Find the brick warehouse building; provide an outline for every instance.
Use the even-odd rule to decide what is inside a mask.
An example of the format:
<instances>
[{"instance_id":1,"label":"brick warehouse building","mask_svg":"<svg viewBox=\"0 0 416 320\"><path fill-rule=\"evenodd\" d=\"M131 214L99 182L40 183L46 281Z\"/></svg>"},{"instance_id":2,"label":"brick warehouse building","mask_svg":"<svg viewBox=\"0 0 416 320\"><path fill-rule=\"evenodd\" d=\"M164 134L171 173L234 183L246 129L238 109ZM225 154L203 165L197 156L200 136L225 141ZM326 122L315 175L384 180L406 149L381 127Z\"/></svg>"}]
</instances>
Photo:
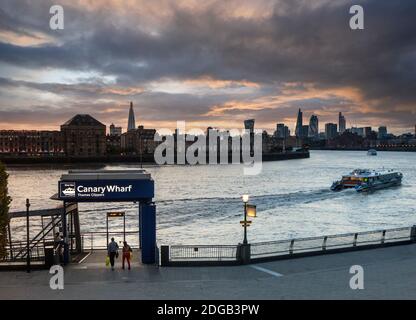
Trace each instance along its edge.
<instances>
[{"instance_id":1,"label":"brick warehouse building","mask_svg":"<svg viewBox=\"0 0 416 320\"><path fill-rule=\"evenodd\" d=\"M106 154L106 126L88 114L78 114L66 122L65 124L61 125L61 132L63 139L64 148L66 156L84 157L101 156Z\"/></svg>"},{"instance_id":2,"label":"brick warehouse building","mask_svg":"<svg viewBox=\"0 0 416 320\"><path fill-rule=\"evenodd\" d=\"M154 141L154 137L156 133L156 129L146 129L142 126L140 126L136 129L133 129L126 132L121 135L121 147L122 151L128 154L153 154L157 146L161 142Z\"/></svg>"},{"instance_id":3,"label":"brick warehouse building","mask_svg":"<svg viewBox=\"0 0 416 320\"><path fill-rule=\"evenodd\" d=\"M47 131L25 130L0 130L0 154L17 155L39 156L46 155L59 155L64 153L64 147L61 132L57 131Z\"/></svg>"}]
</instances>

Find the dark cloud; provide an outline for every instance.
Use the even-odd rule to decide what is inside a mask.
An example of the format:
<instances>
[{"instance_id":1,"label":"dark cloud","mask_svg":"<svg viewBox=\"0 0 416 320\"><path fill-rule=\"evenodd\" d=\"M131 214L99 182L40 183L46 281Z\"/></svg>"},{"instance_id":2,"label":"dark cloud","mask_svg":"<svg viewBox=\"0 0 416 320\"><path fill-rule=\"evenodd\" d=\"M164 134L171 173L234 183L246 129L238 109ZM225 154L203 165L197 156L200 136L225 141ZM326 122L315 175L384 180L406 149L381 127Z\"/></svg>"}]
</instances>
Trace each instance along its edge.
<instances>
[{"instance_id":1,"label":"dark cloud","mask_svg":"<svg viewBox=\"0 0 416 320\"><path fill-rule=\"evenodd\" d=\"M181 81L203 77L220 80L247 81L258 83L261 88L250 96L236 95L167 94L156 90L144 94L126 96L139 101L149 120L172 119L210 119L204 116L217 105L227 104L235 99L244 102L264 96L279 94L282 84L290 82L299 83L299 93L303 83L313 83L317 91L349 87L358 89L362 95L362 102L367 104L367 111L361 114L351 97L316 98L309 97L275 108L272 102L270 106L249 111L237 108L224 112L224 116L237 114L255 116L261 121L284 118L295 113L298 106L314 112L328 108L338 112L343 108L357 122L360 116L387 121L389 116L394 124L409 128L416 120L412 110L416 110L416 2L412 0L395 1L385 0L306 1L302 0L267 1L273 4L268 15L248 18L229 15L227 9L236 3L215 1L199 9L164 3L170 14L151 20L143 10L138 16L104 7L86 10L83 6L69 5L65 12L65 29L58 33L49 30L45 13L53 2L41 1L36 7L28 1L3 1L0 12L0 29L22 33L44 32L55 41L36 46L23 46L0 42L0 62L26 68L33 72L47 68L55 68L79 71L93 71L116 79L115 85L138 87L167 79ZM102 85L73 85L10 83L13 74L1 74L0 86L28 86L35 89L76 97L94 99L94 94L118 101L116 95L105 93ZM365 10L365 31L352 31L349 27L349 7L354 4L362 4Z\"/></svg>"}]
</instances>

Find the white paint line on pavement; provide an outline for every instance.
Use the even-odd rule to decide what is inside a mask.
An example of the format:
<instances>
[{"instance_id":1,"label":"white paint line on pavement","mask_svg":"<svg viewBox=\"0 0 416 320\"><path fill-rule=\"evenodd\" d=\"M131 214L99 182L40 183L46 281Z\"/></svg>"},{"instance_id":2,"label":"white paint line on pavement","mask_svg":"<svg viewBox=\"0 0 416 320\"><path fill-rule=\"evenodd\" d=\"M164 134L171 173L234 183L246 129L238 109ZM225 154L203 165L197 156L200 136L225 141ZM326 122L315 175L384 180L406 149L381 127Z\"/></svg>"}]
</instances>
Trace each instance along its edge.
<instances>
[{"instance_id":1,"label":"white paint line on pavement","mask_svg":"<svg viewBox=\"0 0 416 320\"><path fill-rule=\"evenodd\" d=\"M259 266L253 265L249 266L259 271L261 271L276 277L282 277L283 275L279 273L273 271Z\"/></svg>"},{"instance_id":2,"label":"white paint line on pavement","mask_svg":"<svg viewBox=\"0 0 416 320\"><path fill-rule=\"evenodd\" d=\"M85 257L78 262L80 265L84 260L85 262L85 259L89 257L91 254L91 252L89 252Z\"/></svg>"}]
</instances>

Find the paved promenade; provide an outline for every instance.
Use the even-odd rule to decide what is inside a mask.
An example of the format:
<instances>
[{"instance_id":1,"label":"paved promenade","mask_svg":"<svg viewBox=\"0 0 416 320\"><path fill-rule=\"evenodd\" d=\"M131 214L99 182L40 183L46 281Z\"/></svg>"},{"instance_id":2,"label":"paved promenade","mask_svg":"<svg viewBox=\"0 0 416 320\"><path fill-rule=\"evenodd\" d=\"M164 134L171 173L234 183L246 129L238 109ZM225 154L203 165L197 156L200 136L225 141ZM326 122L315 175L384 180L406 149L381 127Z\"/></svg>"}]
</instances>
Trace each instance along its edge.
<instances>
[{"instance_id":1,"label":"paved promenade","mask_svg":"<svg viewBox=\"0 0 416 320\"><path fill-rule=\"evenodd\" d=\"M227 267L214 267L162 268L151 266L145 266L135 263L132 271L122 270L119 265L117 270L113 272L105 268L100 257L90 256L81 264L71 266L65 269L65 290L54 291L49 288L49 275L47 271L38 271L28 274L21 272L0 272L0 299L212 299L416 299L416 245L394 247L273 262L245 266ZM352 290L349 286L350 276L349 272L350 266L359 264L364 268L364 290Z\"/></svg>"}]
</instances>

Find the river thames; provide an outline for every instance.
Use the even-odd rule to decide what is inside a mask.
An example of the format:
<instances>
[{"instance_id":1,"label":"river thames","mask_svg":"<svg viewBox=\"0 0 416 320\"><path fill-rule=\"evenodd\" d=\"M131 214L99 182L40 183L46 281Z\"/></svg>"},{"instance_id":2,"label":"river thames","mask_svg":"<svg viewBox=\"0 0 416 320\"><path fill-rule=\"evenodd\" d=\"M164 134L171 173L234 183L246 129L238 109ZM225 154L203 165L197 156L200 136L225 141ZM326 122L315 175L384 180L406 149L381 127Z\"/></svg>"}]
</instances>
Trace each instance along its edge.
<instances>
[{"instance_id":1,"label":"river thames","mask_svg":"<svg viewBox=\"0 0 416 320\"><path fill-rule=\"evenodd\" d=\"M250 203L257 205L257 216L248 230L249 242L264 241L361 231L415 225L416 165L416 153L379 152L378 156L367 156L367 152L351 151L312 151L310 159L270 162L264 162L261 174L254 176L244 176L242 165L218 165L145 167L155 179L157 212L157 236L159 244L235 244L242 241L242 228L239 223L243 215L242 194L250 194ZM49 199L57 190L57 183L61 175L69 169L61 166L57 168L35 167L9 167L9 192L13 199L11 211L24 210L26 197L30 199L32 209L54 208L61 203ZM359 194L352 190L335 193L329 190L331 183L356 168L383 169L396 169L404 173L403 186L377 191L370 194ZM126 211L128 230L138 229L137 214L137 205L128 203L97 203L93 204L80 204L81 232L105 231L106 211ZM13 238L25 237L25 220L17 219L12 222ZM139 165L108 165L105 169L139 168ZM113 220L110 227L114 231L122 230L121 221ZM32 219L33 233L40 229L40 220Z\"/></svg>"}]
</instances>

